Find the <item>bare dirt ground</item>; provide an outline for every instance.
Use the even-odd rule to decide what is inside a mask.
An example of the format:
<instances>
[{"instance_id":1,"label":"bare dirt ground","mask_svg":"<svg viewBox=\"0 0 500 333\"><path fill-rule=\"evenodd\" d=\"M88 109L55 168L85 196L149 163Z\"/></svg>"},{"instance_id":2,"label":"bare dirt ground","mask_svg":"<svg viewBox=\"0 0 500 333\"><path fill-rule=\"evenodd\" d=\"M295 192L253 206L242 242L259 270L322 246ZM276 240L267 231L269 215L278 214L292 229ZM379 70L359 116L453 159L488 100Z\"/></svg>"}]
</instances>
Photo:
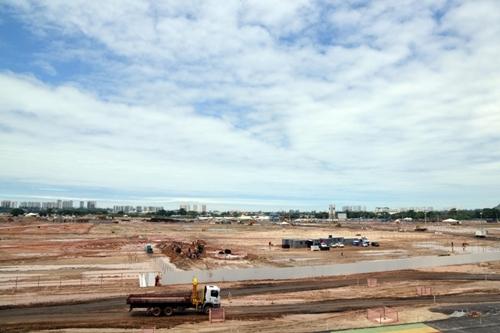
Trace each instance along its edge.
<instances>
[{"instance_id":1,"label":"bare dirt ground","mask_svg":"<svg viewBox=\"0 0 500 333\"><path fill-rule=\"evenodd\" d=\"M263 331L282 331L299 332L368 325L364 316L366 308L384 305L397 307L402 312L402 321L438 319L442 314L430 313L427 308L435 303L432 296L417 296L416 286L430 287L439 304L459 304L465 302L499 301L500 297L500 262L443 267L433 269L301 280L220 283L228 320L222 324L208 324L205 316L190 313L170 318L152 318L139 311L128 313L124 298L127 294L138 291L138 273L159 271L155 258L167 256L178 269L200 268L315 265L427 255L474 253L499 250L500 228L494 225L467 224L459 226L429 225L428 232L414 232L415 224L347 223L341 228L332 225L298 226L191 223L182 224L145 222L141 220L87 223L62 223L33 219L19 219L12 221L0 220L0 331L28 332L49 329L72 332L130 332L144 326L154 326L182 332L255 331L255 324ZM329 235L351 237L362 235L379 242L382 246L364 248L347 246L343 249L315 252L304 249L281 249L281 238L325 238ZM199 239L205 245L202 255L189 257L187 248ZM488 228L490 238L477 239L472 235L480 227ZM145 289L149 291L184 290L190 286L171 286ZM182 243L183 253L160 249L160 245L167 248L174 243ZM367 288L367 277L378 279L377 288ZM155 254L146 254L143 247L150 242L155 248ZM231 250L231 255L219 254L226 249ZM308 323L306 328L297 323Z\"/></svg>"},{"instance_id":2,"label":"bare dirt ground","mask_svg":"<svg viewBox=\"0 0 500 333\"><path fill-rule=\"evenodd\" d=\"M0 318L2 322L2 331L21 332L49 329L78 328L114 328L131 329L150 325L160 328L170 328L185 324L195 324L208 321L204 315L190 313L169 317L162 317L158 318L146 316L144 311L135 311L127 314L124 298L112 298L112 299L67 305L6 309L0 311ZM446 295L437 297L435 304L432 297L410 297L358 298L330 300L289 304L281 304L250 306L226 306L226 317L228 322L243 321L252 321L260 327L261 321L283 319L291 315L303 315L337 313L344 313L349 311L364 310L382 305L394 308L408 316L401 308L405 307L416 306L420 307L437 305L494 302L500 302L500 294L495 294L473 293L474 294ZM308 330L302 328L302 332Z\"/></svg>"}]
</instances>

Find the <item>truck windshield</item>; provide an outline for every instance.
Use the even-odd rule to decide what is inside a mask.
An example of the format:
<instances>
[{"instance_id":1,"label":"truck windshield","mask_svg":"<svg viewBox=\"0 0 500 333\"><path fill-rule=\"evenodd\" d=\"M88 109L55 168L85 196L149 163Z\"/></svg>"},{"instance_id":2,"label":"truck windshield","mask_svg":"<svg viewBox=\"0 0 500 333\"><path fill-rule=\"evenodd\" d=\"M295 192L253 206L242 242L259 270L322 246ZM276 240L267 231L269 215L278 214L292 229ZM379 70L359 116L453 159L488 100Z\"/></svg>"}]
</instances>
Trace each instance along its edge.
<instances>
[{"instance_id":1,"label":"truck windshield","mask_svg":"<svg viewBox=\"0 0 500 333\"><path fill-rule=\"evenodd\" d=\"M210 295L213 297L218 297L219 292L216 290L212 290Z\"/></svg>"}]
</instances>

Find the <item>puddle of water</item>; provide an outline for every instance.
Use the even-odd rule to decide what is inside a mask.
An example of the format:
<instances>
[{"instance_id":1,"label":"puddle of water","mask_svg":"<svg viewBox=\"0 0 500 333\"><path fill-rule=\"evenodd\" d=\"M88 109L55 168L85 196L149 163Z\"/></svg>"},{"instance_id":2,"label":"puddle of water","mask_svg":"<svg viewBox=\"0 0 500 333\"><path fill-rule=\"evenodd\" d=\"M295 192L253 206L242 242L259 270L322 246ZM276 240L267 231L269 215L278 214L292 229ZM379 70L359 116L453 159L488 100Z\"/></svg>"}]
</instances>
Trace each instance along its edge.
<instances>
[{"instance_id":1,"label":"puddle of water","mask_svg":"<svg viewBox=\"0 0 500 333\"><path fill-rule=\"evenodd\" d=\"M320 260L323 258L276 258L278 259L273 259L268 261L279 263L283 263L284 262L289 263L305 261L311 261Z\"/></svg>"},{"instance_id":2,"label":"puddle of water","mask_svg":"<svg viewBox=\"0 0 500 333\"><path fill-rule=\"evenodd\" d=\"M408 253L408 251L404 250L378 250L376 251L371 251L363 253L363 256L382 256L390 254L401 255L407 255Z\"/></svg>"},{"instance_id":3,"label":"puddle of water","mask_svg":"<svg viewBox=\"0 0 500 333\"><path fill-rule=\"evenodd\" d=\"M162 284L173 284L188 283L192 280L193 276L197 276L199 281L207 282L226 281L261 280L274 279L307 278L316 277L345 275L363 273L383 272L400 270L453 265L478 263L484 261L495 261L500 260L500 252L494 252L492 253L486 253L463 255L458 255L446 257L434 256L425 256L401 259L373 259L362 261L341 264L297 266L291 267L276 267L240 268L229 269L229 268L210 270L199 270L176 272L170 272L163 276Z\"/></svg>"},{"instance_id":4,"label":"puddle of water","mask_svg":"<svg viewBox=\"0 0 500 333\"><path fill-rule=\"evenodd\" d=\"M500 249L492 247L486 246L470 245L465 247L465 248L460 245L462 244L458 244L454 246L454 253L480 253L495 252L499 252ZM442 251L451 252L452 249L450 244L446 246L445 245L434 243L420 243L415 245L415 247L420 248L424 248L437 250Z\"/></svg>"},{"instance_id":5,"label":"puddle of water","mask_svg":"<svg viewBox=\"0 0 500 333\"><path fill-rule=\"evenodd\" d=\"M215 229L210 229L211 233L212 231L215 232L228 232L228 229L214 228Z\"/></svg>"}]
</instances>

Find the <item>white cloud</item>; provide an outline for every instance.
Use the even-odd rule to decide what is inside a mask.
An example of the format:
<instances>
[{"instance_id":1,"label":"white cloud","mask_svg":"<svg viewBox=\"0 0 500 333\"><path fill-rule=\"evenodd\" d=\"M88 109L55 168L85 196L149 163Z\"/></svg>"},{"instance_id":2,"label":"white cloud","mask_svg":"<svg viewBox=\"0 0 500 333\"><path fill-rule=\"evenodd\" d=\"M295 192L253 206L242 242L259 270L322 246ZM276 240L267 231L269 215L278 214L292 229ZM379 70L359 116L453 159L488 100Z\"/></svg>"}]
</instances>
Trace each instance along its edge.
<instances>
[{"instance_id":1,"label":"white cloud","mask_svg":"<svg viewBox=\"0 0 500 333\"><path fill-rule=\"evenodd\" d=\"M57 183L128 188L211 193L232 193L236 196L315 197L320 201L350 201L357 194L374 204L383 204L387 193L392 202L451 205L445 198L461 187L459 199L474 205L494 205L481 191L499 194L500 124L499 110L500 7L497 1L454 2L438 1L375 2L357 7L342 1L331 7L312 1L243 1L213 2L201 1L154 3L138 1L125 2L29 1L9 4L26 24L57 48L38 57L57 72L57 61L80 60L98 68L67 83L53 84L7 72L0 75L0 111L3 125L15 131L0 131L4 161L0 169L2 176ZM379 195L362 195L378 191Z\"/></svg>"}]
</instances>

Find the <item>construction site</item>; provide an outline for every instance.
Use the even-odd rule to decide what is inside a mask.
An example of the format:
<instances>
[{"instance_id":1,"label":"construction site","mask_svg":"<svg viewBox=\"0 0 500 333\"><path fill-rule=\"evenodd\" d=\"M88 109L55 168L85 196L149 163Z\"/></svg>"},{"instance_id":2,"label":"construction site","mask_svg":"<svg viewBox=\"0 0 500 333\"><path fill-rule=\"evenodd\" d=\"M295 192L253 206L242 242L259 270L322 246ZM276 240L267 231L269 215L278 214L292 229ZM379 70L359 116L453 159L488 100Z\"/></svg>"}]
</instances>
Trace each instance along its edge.
<instances>
[{"instance_id":1,"label":"construction site","mask_svg":"<svg viewBox=\"0 0 500 333\"><path fill-rule=\"evenodd\" d=\"M158 222L137 218L76 222L50 221L35 217L0 217L0 332L284 332L320 332L361 328L378 329L391 327L395 333L402 324L401 331L424 332L445 332L456 323L469 327L479 327L477 323L486 323L491 332L498 331L498 312L500 306L500 227L495 223L472 221L457 225L442 223L421 224L367 221L334 223L273 224L262 222L218 224L212 221L189 221L184 223Z\"/></svg>"}]
</instances>

